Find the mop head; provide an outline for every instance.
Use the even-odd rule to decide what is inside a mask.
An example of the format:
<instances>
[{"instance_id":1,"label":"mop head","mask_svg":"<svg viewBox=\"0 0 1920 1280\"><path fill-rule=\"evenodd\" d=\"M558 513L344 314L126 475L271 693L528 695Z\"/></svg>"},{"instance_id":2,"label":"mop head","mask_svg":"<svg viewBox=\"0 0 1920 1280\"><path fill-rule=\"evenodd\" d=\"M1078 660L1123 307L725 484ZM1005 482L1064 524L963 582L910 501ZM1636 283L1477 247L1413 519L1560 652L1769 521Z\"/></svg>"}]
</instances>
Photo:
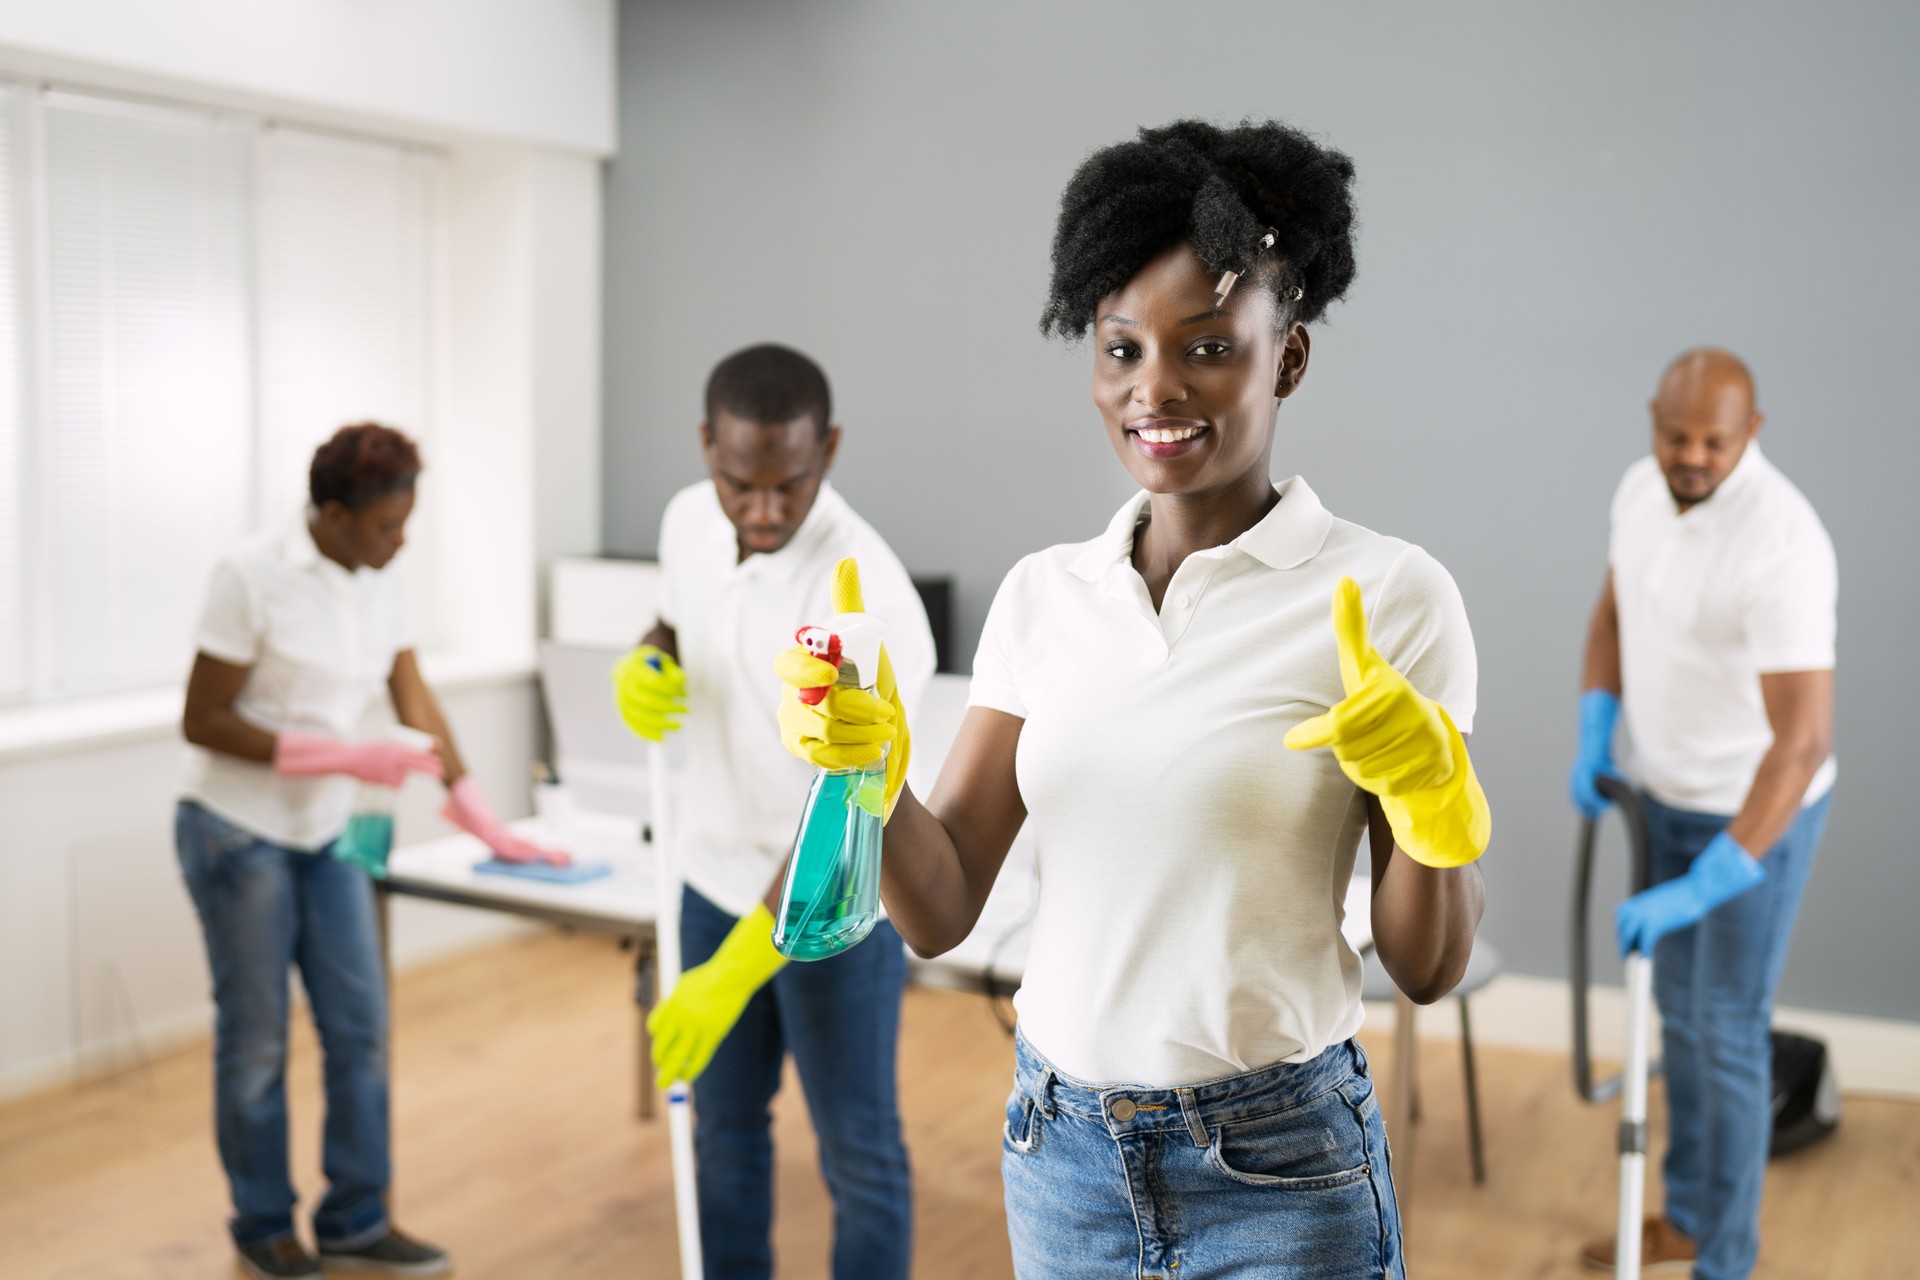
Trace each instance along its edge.
<instances>
[{"instance_id":1,"label":"mop head","mask_svg":"<svg viewBox=\"0 0 1920 1280\"><path fill-rule=\"evenodd\" d=\"M576 861L559 866L540 860L521 862L509 862L494 857L474 864L474 870L479 873L507 876L556 884L576 884L594 880L610 875L612 870L608 864Z\"/></svg>"}]
</instances>

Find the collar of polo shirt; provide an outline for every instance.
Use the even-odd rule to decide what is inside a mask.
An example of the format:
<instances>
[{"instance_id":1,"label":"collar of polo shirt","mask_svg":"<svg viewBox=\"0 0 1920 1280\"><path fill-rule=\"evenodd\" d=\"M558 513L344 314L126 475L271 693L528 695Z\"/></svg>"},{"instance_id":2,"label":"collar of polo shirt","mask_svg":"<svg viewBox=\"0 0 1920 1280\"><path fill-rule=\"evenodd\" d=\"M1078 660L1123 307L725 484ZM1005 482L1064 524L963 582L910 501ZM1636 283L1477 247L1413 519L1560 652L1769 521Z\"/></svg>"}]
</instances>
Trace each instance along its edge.
<instances>
[{"instance_id":1,"label":"collar of polo shirt","mask_svg":"<svg viewBox=\"0 0 1920 1280\"><path fill-rule=\"evenodd\" d=\"M1683 527L1701 528L1713 523L1731 504L1731 500L1752 483L1753 478L1761 468L1761 452L1758 439L1749 442L1739 461L1721 484L1705 499L1684 511L1673 505L1672 509L1675 517Z\"/></svg>"},{"instance_id":2,"label":"collar of polo shirt","mask_svg":"<svg viewBox=\"0 0 1920 1280\"><path fill-rule=\"evenodd\" d=\"M1257 523L1227 545L1275 569L1291 569L1312 559L1323 548L1334 520L1303 477L1296 475L1274 487L1280 501ZM1089 582L1097 582L1117 566L1130 563L1137 528L1145 516L1150 494L1143 491L1119 510L1101 536L1089 544L1069 565L1071 572Z\"/></svg>"},{"instance_id":3,"label":"collar of polo shirt","mask_svg":"<svg viewBox=\"0 0 1920 1280\"><path fill-rule=\"evenodd\" d=\"M349 580L356 574L323 554L313 536L308 512L304 509L281 543L281 553L286 562L295 568L314 569Z\"/></svg>"}]
</instances>

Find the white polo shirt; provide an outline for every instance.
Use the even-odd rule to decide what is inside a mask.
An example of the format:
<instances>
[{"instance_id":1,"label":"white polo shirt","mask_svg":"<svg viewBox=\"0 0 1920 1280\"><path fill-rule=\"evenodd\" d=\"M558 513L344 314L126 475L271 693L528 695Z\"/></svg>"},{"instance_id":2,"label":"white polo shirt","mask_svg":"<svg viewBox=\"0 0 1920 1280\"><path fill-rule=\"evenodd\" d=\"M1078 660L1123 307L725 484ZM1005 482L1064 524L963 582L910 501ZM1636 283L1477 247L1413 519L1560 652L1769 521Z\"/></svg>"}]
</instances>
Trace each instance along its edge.
<instances>
[{"instance_id":1,"label":"white polo shirt","mask_svg":"<svg viewBox=\"0 0 1920 1280\"><path fill-rule=\"evenodd\" d=\"M1758 678L1765 673L1832 669L1835 662L1837 567L1831 539L1808 500L1766 459L1755 441L1710 498L1680 512L1653 457L1642 458L1627 470L1612 501L1609 557L1619 617L1624 720L1630 749L1622 756L1626 772L1660 802L1686 810L1731 816L1740 809L1773 737ZM1832 786L1837 765L1830 756L1810 784L1804 802L1817 801Z\"/></svg>"},{"instance_id":2,"label":"white polo shirt","mask_svg":"<svg viewBox=\"0 0 1920 1280\"><path fill-rule=\"evenodd\" d=\"M1332 516L1297 476L1278 486L1280 504L1233 543L1190 555L1174 575L1157 616L1130 554L1149 496L1138 494L1094 541L1054 547L1021 560L1002 584L983 629L970 702L1024 718L1016 760L1019 787L1034 829L1040 884L1027 971L1016 1001L1023 1030L1036 1048L1069 1074L1089 1082L1167 1088L1314 1057L1361 1026L1361 962L1342 937L1343 899L1366 822L1365 796L1341 772L1330 750L1288 751L1286 731L1344 697L1330 612L1336 582L1350 575L1361 585L1375 647L1468 732L1476 705L1476 661L1467 615L1452 577L1422 549Z\"/></svg>"},{"instance_id":3,"label":"white polo shirt","mask_svg":"<svg viewBox=\"0 0 1920 1280\"><path fill-rule=\"evenodd\" d=\"M351 741L374 699L385 697L396 654L411 647L403 606L403 582L394 569L349 571L320 553L302 516L293 527L252 539L215 566L195 636L196 649L216 659L251 670L233 709L241 718L269 732L299 730ZM321 849L344 830L353 804L355 781L343 776L296 778L279 776L270 765L192 747L183 794L227 820L272 842L303 850Z\"/></svg>"},{"instance_id":4,"label":"white polo shirt","mask_svg":"<svg viewBox=\"0 0 1920 1280\"><path fill-rule=\"evenodd\" d=\"M691 887L730 914L744 915L763 898L790 851L815 769L784 750L776 715L780 685L773 666L776 655L793 646L798 628L833 616L831 589L834 566L845 556L857 557L866 609L886 622L885 643L909 717L935 668L934 643L922 602L906 570L878 533L827 483L793 539L778 552L739 559L736 531L721 507L711 480L683 489L667 505L659 539L661 621L673 629L687 682L687 714L683 722L688 768L674 826L683 872Z\"/></svg>"}]
</instances>

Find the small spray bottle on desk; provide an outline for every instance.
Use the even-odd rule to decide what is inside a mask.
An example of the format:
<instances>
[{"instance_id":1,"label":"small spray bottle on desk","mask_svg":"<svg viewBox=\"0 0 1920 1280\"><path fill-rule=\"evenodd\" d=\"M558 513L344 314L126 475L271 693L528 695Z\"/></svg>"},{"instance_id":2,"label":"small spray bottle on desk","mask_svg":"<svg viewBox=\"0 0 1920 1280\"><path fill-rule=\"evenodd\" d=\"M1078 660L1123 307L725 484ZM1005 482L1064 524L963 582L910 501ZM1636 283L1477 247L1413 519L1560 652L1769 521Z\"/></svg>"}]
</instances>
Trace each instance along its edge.
<instances>
[{"instance_id":1,"label":"small spray bottle on desk","mask_svg":"<svg viewBox=\"0 0 1920 1280\"><path fill-rule=\"evenodd\" d=\"M806 802L783 890L773 942L780 953L794 960L816 960L836 954L863 940L877 923L886 780L885 753L861 769L822 770L815 779ZM839 671L835 687L875 690L884 624L871 614L851 613L836 616L823 625L802 628L795 639ZM831 690L824 688L800 695L817 703Z\"/></svg>"}]
</instances>

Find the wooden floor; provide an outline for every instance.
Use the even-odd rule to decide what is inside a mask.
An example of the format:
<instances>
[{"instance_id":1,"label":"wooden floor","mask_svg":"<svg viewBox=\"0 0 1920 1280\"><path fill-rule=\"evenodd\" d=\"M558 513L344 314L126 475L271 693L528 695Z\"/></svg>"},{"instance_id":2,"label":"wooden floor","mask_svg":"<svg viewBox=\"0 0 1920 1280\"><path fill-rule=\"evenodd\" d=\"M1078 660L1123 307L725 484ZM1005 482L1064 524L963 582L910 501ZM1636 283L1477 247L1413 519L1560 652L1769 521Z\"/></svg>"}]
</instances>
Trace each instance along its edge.
<instances>
[{"instance_id":1,"label":"wooden floor","mask_svg":"<svg viewBox=\"0 0 1920 1280\"><path fill-rule=\"evenodd\" d=\"M676 1276L669 1168L661 1125L632 1119L630 961L604 940L545 934L408 975L395 992L396 1219L454 1250L464 1280L618 1279ZM106 1083L61 1089L0 1107L0 1276L52 1280L228 1280L236 1274L224 1233L224 1189L211 1143L209 1057L203 1044ZM1614 1195L1613 1112L1575 1103L1563 1059L1518 1051L1481 1049L1490 1181L1477 1189L1468 1178L1457 1046L1439 1040L1422 1046L1422 1104L1407 1220L1410 1274L1424 1280L1577 1276L1576 1246L1610 1222ZM916 1276L929 1280L1010 1274L1000 1203L998 1132L1012 1054L981 997L916 990L907 998L901 1076L917 1189ZM1839 1137L1771 1168L1761 1276L1784 1280L1920 1277L1920 1105L1853 1097ZM779 1113L778 1253L784 1277L824 1277L828 1218L803 1108L788 1088ZM309 1209L318 1180L319 1090L312 1036L302 1029L290 1073L296 1171ZM1365 1037L1378 1074L1391 1059L1383 1032Z\"/></svg>"}]
</instances>

